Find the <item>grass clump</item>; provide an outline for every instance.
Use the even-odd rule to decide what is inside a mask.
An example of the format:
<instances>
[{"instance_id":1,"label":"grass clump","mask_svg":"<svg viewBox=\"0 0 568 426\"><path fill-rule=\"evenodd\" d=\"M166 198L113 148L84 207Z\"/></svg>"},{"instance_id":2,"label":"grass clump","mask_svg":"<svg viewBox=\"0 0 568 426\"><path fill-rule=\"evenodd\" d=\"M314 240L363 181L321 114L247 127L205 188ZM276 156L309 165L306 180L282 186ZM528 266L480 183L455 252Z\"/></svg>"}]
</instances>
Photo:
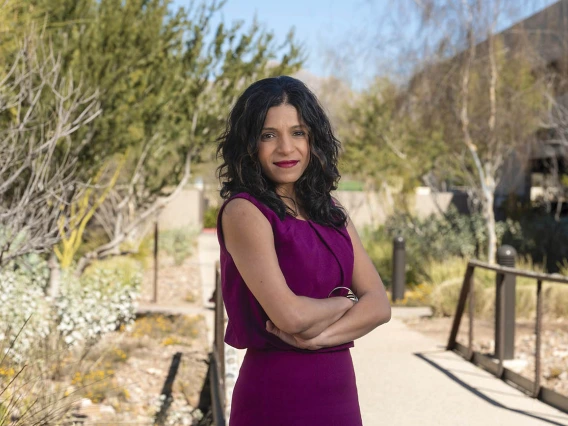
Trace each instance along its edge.
<instances>
[{"instance_id":1,"label":"grass clump","mask_svg":"<svg viewBox=\"0 0 568 426\"><path fill-rule=\"evenodd\" d=\"M150 338L160 340L164 346L176 344L191 345L192 340L198 338L204 326L204 319L202 315L192 316L183 315L175 316L153 315L148 315L137 319L130 335L135 338L142 338L146 336Z\"/></svg>"},{"instance_id":2,"label":"grass clump","mask_svg":"<svg viewBox=\"0 0 568 426\"><path fill-rule=\"evenodd\" d=\"M101 368L94 369L83 373L76 372L71 381L71 385L78 389L78 392L82 397L90 399L93 403L101 403L110 398L115 398L119 401L124 402L128 401L130 396L128 390L118 385L115 375L115 372L110 362L108 362Z\"/></svg>"},{"instance_id":3,"label":"grass clump","mask_svg":"<svg viewBox=\"0 0 568 426\"><path fill-rule=\"evenodd\" d=\"M198 230L189 228L181 228L177 229L160 231L158 241L160 251L163 251L174 259L175 265L179 266L194 253L197 243Z\"/></svg>"}]
</instances>

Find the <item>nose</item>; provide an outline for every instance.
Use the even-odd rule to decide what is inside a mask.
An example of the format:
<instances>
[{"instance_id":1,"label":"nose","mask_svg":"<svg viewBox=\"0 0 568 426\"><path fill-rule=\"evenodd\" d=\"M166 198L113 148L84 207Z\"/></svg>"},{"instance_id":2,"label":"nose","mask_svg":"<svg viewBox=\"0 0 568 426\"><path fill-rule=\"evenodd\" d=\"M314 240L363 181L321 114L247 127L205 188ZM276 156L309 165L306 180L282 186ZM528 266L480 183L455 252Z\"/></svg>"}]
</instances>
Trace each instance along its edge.
<instances>
[{"instance_id":1,"label":"nose","mask_svg":"<svg viewBox=\"0 0 568 426\"><path fill-rule=\"evenodd\" d=\"M292 153L294 149L294 142L291 137L291 136L287 135L283 135L279 140L278 149L279 152L284 155L287 155Z\"/></svg>"}]
</instances>

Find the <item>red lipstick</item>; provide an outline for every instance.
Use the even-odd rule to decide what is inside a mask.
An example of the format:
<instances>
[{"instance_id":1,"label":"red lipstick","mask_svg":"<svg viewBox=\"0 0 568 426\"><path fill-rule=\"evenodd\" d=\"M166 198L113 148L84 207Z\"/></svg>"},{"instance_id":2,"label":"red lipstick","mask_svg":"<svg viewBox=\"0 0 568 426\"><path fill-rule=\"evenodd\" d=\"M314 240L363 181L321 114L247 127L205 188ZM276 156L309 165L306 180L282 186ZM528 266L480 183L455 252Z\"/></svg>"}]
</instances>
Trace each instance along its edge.
<instances>
[{"instance_id":1,"label":"red lipstick","mask_svg":"<svg viewBox=\"0 0 568 426\"><path fill-rule=\"evenodd\" d=\"M274 164L279 167L285 168L289 168L295 166L295 165L300 162L297 160L293 160L295 161L287 161L275 162Z\"/></svg>"}]
</instances>

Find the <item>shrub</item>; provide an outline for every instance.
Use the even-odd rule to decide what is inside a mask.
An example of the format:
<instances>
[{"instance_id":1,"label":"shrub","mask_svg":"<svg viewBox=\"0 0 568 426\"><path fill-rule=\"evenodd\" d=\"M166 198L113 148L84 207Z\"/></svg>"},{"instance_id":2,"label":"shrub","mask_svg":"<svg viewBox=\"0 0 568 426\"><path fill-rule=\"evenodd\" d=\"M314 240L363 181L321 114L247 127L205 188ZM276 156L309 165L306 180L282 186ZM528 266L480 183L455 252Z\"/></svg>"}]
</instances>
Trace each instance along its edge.
<instances>
[{"instance_id":1,"label":"shrub","mask_svg":"<svg viewBox=\"0 0 568 426\"><path fill-rule=\"evenodd\" d=\"M74 373L80 363L70 362L71 352L65 350L74 347L82 348L84 354L103 334L128 324L134 319L134 302L142 279L140 267L134 260L125 258L114 258L97 262L90 266L80 278L66 272L61 275L60 295L53 301L46 297L44 292L49 274L46 263L40 258L27 256L11 263L0 272L0 357L0 424L7 424L11 419L15 419L11 424L60 424L73 407L79 393L96 400L112 395L125 399L129 394L117 386L112 370L106 369L106 377L100 377L100 371ZM62 367L74 377L70 387L67 383L57 381L61 376ZM117 350L111 355L115 362L124 362L128 354L122 350ZM74 390L72 386L86 386L86 389Z\"/></svg>"},{"instance_id":2,"label":"shrub","mask_svg":"<svg viewBox=\"0 0 568 426\"><path fill-rule=\"evenodd\" d=\"M217 224L217 218L219 213L220 207L221 206L212 206L214 207L210 207L204 212L203 225L204 228L216 228Z\"/></svg>"},{"instance_id":3,"label":"shrub","mask_svg":"<svg viewBox=\"0 0 568 426\"><path fill-rule=\"evenodd\" d=\"M392 215L384 225L373 231L365 233L363 238L366 249L385 283L390 286L392 274L392 242L395 236L403 236L405 240L406 258L406 283L410 285L416 285L425 281L431 281L429 263L434 262L440 262L453 257L469 258L484 250L486 239L485 229L480 215L460 215L452 205L444 216L432 215L424 219L420 219L407 214ZM500 223L497 228L499 236L503 234L505 230L514 227L512 222Z\"/></svg>"},{"instance_id":4,"label":"shrub","mask_svg":"<svg viewBox=\"0 0 568 426\"><path fill-rule=\"evenodd\" d=\"M514 247L519 255L523 256L527 256L533 259L535 263L543 265L546 272L558 272L562 264L568 257L568 224L568 217L564 217L557 221L551 215L532 209L534 210L526 211L521 215L517 215L517 226L507 230L503 237L503 244L508 244Z\"/></svg>"},{"instance_id":5,"label":"shrub","mask_svg":"<svg viewBox=\"0 0 568 426\"><path fill-rule=\"evenodd\" d=\"M51 372L57 368L58 359L55 353L46 353L42 348L34 346L27 348L25 364L11 356L12 352L11 347L18 347L19 337L26 335L26 329L30 323L28 322L23 326L17 327L16 332L18 336L15 341L9 342L5 339L0 342L0 425L33 425L62 424L62 420L70 413L78 398L76 394L68 391L68 384L51 381Z\"/></svg>"},{"instance_id":6,"label":"shrub","mask_svg":"<svg viewBox=\"0 0 568 426\"><path fill-rule=\"evenodd\" d=\"M435 315L442 316L449 316L454 315L467 265L467 260L459 258L451 258L441 262L431 262L429 271L432 279L427 285L433 286L427 302L433 309ZM475 315L489 320L494 318L496 286L496 273L477 267L474 274L475 304ZM516 318L521 319L534 319L536 312L536 280L517 276L516 284ZM543 294L544 310L548 317L553 318L565 317L568 313L568 286L564 285L545 282ZM542 272L543 267L534 264L530 258L520 258L516 265L518 269Z\"/></svg>"},{"instance_id":7,"label":"shrub","mask_svg":"<svg viewBox=\"0 0 568 426\"><path fill-rule=\"evenodd\" d=\"M156 314L139 317L136 321L132 330L132 336L136 338L147 336L157 339L162 339L163 342L169 342L172 344L174 338L178 342L185 341L189 341L198 337L203 325L204 318L200 315L194 316L181 315L177 316L167 316Z\"/></svg>"},{"instance_id":8,"label":"shrub","mask_svg":"<svg viewBox=\"0 0 568 426\"><path fill-rule=\"evenodd\" d=\"M60 294L55 304L57 312L57 329L63 337L66 344L72 346L82 343L89 347L98 341L103 334L116 330L122 325L130 325L135 317L135 305L142 279L141 266L131 259L125 258L114 258L107 260L99 261L90 266L79 279L71 273L63 273Z\"/></svg>"},{"instance_id":9,"label":"shrub","mask_svg":"<svg viewBox=\"0 0 568 426\"><path fill-rule=\"evenodd\" d=\"M183 228L160 231L159 236L159 250L164 250L168 255L173 257L176 265L181 265L185 259L186 259L193 254L197 241L198 230L184 227Z\"/></svg>"},{"instance_id":10,"label":"shrub","mask_svg":"<svg viewBox=\"0 0 568 426\"><path fill-rule=\"evenodd\" d=\"M36 255L28 255L10 263L0 270L0 343L4 343L4 347L7 352L10 345L9 357L18 362L23 362L26 354L30 349L49 334L50 328L50 305L44 293L49 274L46 262Z\"/></svg>"},{"instance_id":11,"label":"shrub","mask_svg":"<svg viewBox=\"0 0 568 426\"><path fill-rule=\"evenodd\" d=\"M115 397L122 401L127 401L130 396L128 391L124 388L118 385L118 382L115 377L115 373L111 365L107 363L103 368L83 373L76 372L72 380L71 384L80 389L80 394L89 399L95 403L100 403L110 397Z\"/></svg>"}]
</instances>

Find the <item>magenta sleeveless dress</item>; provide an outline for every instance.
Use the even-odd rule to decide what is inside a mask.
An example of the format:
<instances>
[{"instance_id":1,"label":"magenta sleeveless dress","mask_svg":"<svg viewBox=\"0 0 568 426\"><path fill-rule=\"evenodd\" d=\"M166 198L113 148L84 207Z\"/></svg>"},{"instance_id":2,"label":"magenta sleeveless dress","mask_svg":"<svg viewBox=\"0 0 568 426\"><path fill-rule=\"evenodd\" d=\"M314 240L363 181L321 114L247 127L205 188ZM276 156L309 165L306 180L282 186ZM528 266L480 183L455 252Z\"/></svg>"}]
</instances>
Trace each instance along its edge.
<instances>
[{"instance_id":1,"label":"magenta sleeveless dress","mask_svg":"<svg viewBox=\"0 0 568 426\"><path fill-rule=\"evenodd\" d=\"M354 371L349 348L353 347L353 342L316 351L302 350L289 345L267 331L264 326L269 317L247 287L224 244L220 218L228 199L220 209L217 225L217 233L221 249L220 255L222 284L222 291L228 317L225 343L239 349L247 349L234 390L231 406L230 426L358 426L362 424ZM333 288L339 286L351 287L354 257L350 237L346 228L338 229L298 219L287 215L283 221L268 207L247 193L240 193L233 196L249 200L263 213L272 226L276 251L281 269L291 290L297 295L325 299Z\"/></svg>"}]
</instances>

